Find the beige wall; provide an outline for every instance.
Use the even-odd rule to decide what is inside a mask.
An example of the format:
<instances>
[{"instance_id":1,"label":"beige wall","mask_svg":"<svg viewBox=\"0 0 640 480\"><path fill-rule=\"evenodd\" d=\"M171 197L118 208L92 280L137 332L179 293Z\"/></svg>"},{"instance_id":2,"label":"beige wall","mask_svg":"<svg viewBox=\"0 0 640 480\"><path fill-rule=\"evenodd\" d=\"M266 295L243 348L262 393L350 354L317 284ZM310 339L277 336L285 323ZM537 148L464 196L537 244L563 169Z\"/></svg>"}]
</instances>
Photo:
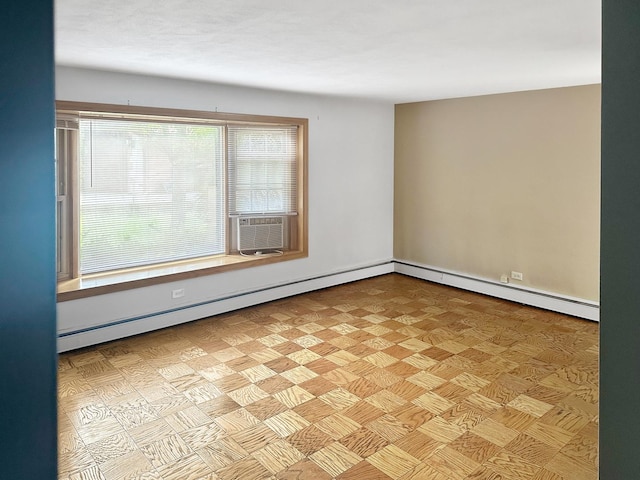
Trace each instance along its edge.
<instances>
[{"instance_id":1,"label":"beige wall","mask_svg":"<svg viewBox=\"0 0 640 480\"><path fill-rule=\"evenodd\" d=\"M600 118L600 85L573 87L397 105L395 125L395 180L394 255L397 259L499 281L500 275L514 270L524 273L524 282L510 280L514 284L594 301L599 299Z\"/></svg>"}]
</instances>

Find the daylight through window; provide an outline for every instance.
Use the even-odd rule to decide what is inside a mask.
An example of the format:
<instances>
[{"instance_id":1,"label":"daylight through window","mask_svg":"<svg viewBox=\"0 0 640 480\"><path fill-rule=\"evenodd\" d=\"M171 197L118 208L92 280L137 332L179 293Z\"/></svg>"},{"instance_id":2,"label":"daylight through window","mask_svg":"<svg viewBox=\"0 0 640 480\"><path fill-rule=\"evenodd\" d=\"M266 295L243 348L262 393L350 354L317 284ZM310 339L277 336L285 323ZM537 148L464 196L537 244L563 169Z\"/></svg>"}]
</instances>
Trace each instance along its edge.
<instances>
[{"instance_id":1,"label":"daylight through window","mask_svg":"<svg viewBox=\"0 0 640 480\"><path fill-rule=\"evenodd\" d=\"M214 256L228 256L240 253L249 257L260 249L259 245L250 252L237 252L238 218L259 217L265 223L282 225L282 250L300 251L304 245L304 145L306 120L193 112L181 112L132 107L94 108L89 104L58 102L56 163L58 198L58 272L60 281L100 273ZM260 256L271 253L259 251Z\"/></svg>"}]
</instances>

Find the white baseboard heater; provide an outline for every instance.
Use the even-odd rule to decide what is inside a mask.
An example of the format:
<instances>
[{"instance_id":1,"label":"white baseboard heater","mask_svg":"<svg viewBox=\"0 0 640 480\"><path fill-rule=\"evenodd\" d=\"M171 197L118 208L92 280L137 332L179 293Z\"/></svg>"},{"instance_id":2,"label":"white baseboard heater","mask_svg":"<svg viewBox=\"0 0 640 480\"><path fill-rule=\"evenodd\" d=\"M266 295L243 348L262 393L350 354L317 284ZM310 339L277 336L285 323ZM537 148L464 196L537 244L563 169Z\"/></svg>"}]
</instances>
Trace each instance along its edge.
<instances>
[{"instance_id":1,"label":"white baseboard heater","mask_svg":"<svg viewBox=\"0 0 640 480\"><path fill-rule=\"evenodd\" d=\"M284 245L283 241L284 225L284 220L282 216L258 216L254 217L238 217L237 221L238 229L237 227L238 250L241 252L246 251L282 249Z\"/></svg>"}]
</instances>

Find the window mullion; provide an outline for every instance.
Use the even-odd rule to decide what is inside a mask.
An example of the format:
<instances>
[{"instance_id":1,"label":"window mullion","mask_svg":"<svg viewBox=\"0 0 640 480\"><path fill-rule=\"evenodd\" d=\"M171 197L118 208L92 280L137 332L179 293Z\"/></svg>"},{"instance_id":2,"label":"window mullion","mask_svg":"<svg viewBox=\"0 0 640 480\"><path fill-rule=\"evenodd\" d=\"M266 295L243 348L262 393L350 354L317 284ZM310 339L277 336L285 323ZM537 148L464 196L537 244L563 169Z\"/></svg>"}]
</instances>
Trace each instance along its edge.
<instances>
[{"instance_id":1,"label":"window mullion","mask_svg":"<svg viewBox=\"0 0 640 480\"><path fill-rule=\"evenodd\" d=\"M68 228L69 234L69 240L68 244L70 252L70 264L71 278L79 278L80 274L79 225L79 197L78 152L79 130L72 130L70 133L71 140L69 143L69 155L68 159L69 163L68 167L69 175L68 179L69 199L69 210L70 224Z\"/></svg>"},{"instance_id":2,"label":"window mullion","mask_svg":"<svg viewBox=\"0 0 640 480\"><path fill-rule=\"evenodd\" d=\"M223 142L223 175L222 184L224 199L224 207L223 218L224 234L225 254L228 255L231 251L231 233L232 229L230 215L229 194L231 190L229 187L229 160L228 147L229 141L228 136L229 132L228 125L225 124L222 129L223 135L222 134Z\"/></svg>"}]
</instances>

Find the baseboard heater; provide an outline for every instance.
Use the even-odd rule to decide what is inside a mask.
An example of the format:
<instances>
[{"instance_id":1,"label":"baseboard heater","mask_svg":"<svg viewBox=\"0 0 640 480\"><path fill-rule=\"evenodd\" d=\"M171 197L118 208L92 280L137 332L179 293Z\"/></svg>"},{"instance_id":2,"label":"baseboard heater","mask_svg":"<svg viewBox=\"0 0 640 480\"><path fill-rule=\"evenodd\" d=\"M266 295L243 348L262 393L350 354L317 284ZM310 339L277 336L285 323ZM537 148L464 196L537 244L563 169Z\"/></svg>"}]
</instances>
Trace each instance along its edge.
<instances>
[{"instance_id":1,"label":"baseboard heater","mask_svg":"<svg viewBox=\"0 0 640 480\"><path fill-rule=\"evenodd\" d=\"M254 251L282 249L284 245L283 241L284 225L284 220L282 216L257 216L253 217L237 217L237 227L238 251L242 252L247 251Z\"/></svg>"}]
</instances>

